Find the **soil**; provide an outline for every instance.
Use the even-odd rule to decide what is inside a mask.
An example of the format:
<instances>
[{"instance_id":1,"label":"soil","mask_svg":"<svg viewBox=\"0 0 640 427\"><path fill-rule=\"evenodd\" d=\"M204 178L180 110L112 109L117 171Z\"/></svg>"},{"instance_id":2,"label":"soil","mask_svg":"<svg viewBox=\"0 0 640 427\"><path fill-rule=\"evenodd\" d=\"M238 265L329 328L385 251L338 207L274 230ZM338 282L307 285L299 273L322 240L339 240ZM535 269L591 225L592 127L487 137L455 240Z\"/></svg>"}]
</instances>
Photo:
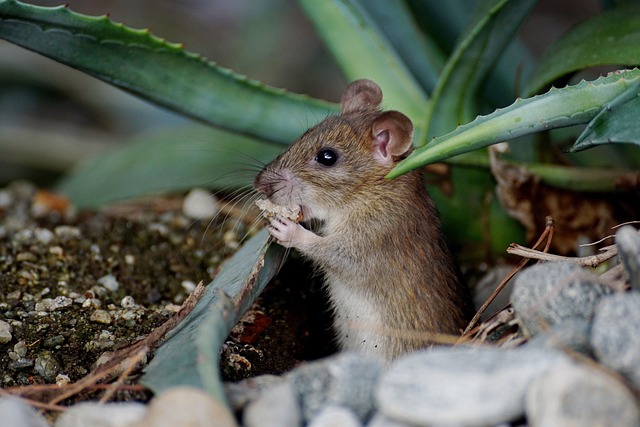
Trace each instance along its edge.
<instances>
[{"instance_id":1,"label":"soil","mask_svg":"<svg viewBox=\"0 0 640 427\"><path fill-rule=\"evenodd\" d=\"M209 284L221 262L233 253L247 233L255 218L238 218L232 209L210 221L189 219L182 211L182 196L156 198L110 207L97 212L76 212L68 202L26 183L15 183L0 191L0 319L11 326L11 340L0 344L0 388L7 390L15 387L45 384L76 382L92 370L99 359L149 333L172 316L199 281ZM283 373L302 361L322 357L335 351L330 330L330 314L319 280L310 274L310 267L291 256L275 280L266 289L230 336L222 351L221 370L225 381L234 381L254 375ZM114 398L145 400L150 393L118 394Z\"/></svg>"}]
</instances>

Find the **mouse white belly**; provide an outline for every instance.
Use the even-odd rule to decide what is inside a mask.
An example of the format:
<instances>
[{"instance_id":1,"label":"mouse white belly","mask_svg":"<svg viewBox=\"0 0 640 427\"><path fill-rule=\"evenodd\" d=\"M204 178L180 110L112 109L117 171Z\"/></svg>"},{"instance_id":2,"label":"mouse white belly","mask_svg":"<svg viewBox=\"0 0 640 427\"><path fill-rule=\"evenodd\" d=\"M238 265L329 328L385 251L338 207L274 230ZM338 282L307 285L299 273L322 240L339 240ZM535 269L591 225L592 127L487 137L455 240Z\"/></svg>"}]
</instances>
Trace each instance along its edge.
<instances>
[{"instance_id":1,"label":"mouse white belly","mask_svg":"<svg viewBox=\"0 0 640 427\"><path fill-rule=\"evenodd\" d=\"M338 340L342 349L376 355L381 360L385 362L388 358L387 354L389 337L386 335L388 326L383 323L378 311L365 296L350 288L348 284L335 282L328 279L330 298L334 308L334 324Z\"/></svg>"}]
</instances>

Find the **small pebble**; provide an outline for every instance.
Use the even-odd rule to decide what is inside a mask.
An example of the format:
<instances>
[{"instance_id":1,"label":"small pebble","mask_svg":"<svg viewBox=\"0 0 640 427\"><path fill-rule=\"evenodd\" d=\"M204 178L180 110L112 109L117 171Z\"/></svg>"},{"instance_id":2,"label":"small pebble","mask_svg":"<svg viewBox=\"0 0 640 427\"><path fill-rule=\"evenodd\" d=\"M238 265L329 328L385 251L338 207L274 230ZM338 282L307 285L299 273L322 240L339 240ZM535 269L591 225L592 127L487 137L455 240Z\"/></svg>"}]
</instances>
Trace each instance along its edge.
<instances>
[{"instance_id":1,"label":"small pebble","mask_svg":"<svg viewBox=\"0 0 640 427\"><path fill-rule=\"evenodd\" d=\"M55 227L54 231L55 235L65 240L74 239L78 239L82 237L82 234L79 228L71 226L65 225L60 225Z\"/></svg>"},{"instance_id":2,"label":"small pebble","mask_svg":"<svg viewBox=\"0 0 640 427\"><path fill-rule=\"evenodd\" d=\"M60 387L62 387L70 383L71 381L70 377L68 375L62 374L58 374L55 379L56 385Z\"/></svg>"},{"instance_id":3,"label":"small pebble","mask_svg":"<svg viewBox=\"0 0 640 427\"><path fill-rule=\"evenodd\" d=\"M130 296L126 296L122 299L120 304L122 308L132 308L136 307L136 304L134 298Z\"/></svg>"},{"instance_id":4,"label":"small pebble","mask_svg":"<svg viewBox=\"0 0 640 427\"><path fill-rule=\"evenodd\" d=\"M11 341L13 329L11 325L3 320L0 320L0 344L5 344Z\"/></svg>"},{"instance_id":5,"label":"small pebble","mask_svg":"<svg viewBox=\"0 0 640 427\"><path fill-rule=\"evenodd\" d=\"M347 408L339 406L328 406L321 410L319 414L307 425L310 427L360 427L363 425L355 414Z\"/></svg>"},{"instance_id":6,"label":"small pebble","mask_svg":"<svg viewBox=\"0 0 640 427\"><path fill-rule=\"evenodd\" d=\"M633 290L640 290L640 232L631 225L627 225L620 228L616 233L615 239L620 259L629 278Z\"/></svg>"},{"instance_id":7,"label":"small pebble","mask_svg":"<svg viewBox=\"0 0 640 427\"><path fill-rule=\"evenodd\" d=\"M34 368L44 379L48 381L53 382L58 374L61 368L60 362L56 358L52 352L45 350L38 355L35 360Z\"/></svg>"},{"instance_id":8,"label":"small pebble","mask_svg":"<svg viewBox=\"0 0 640 427\"><path fill-rule=\"evenodd\" d=\"M97 402L83 402L71 406L56 419L55 427L130 427L140 420L146 415L147 409L145 405L135 402L101 404Z\"/></svg>"},{"instance_id":9,"label":"small pebble","mask_svg":"<svg viewBox=\"0 0 640 427\"><path fill-rule=\"evenodd\" d=\"M294 390L291 384L287 382L282 382L265 389L258 398L249 404L246 408L243 414L243 422L246 427L279 427L283 426L292 427L302 426L302 416L298 400Z\"/></svg>"},{"instance_id":10,"label":"small pebble","mask_svg":"<svg viewBox=\"0 0 640 427\"><path fill-rule=\"evenodd\" d=\"M49 425L43 417L38 414L36 410L22 400L18 398L10 396L0 396L0 425L10 427L48 427Z\"/></svg>"},{"instance_id":11,"label":"small pebble","mask_svg":"<svg viewBox=\"0 0 640 427\"><path fill-rule=\"evenodd\" d=\"M569 364L569 358L562 353L554 351L522 348L507 350L491 347L460 347L449 348L439 347L412 353L398 359L382 376L377 388L378 410L389 418L418 426L451 425L466 427L484 427L518 419L524 414L525 392L530 383L541 374L552 368Z\"/></svg>"},{"instance_id":12,"label":"small pebble","mask_svg":"<svg viewBox=\"0 0 640 427\"><path fill-rule=\"evenodd\" d=\"M191 293L195 290L197 286L193 281L185 280L181 282L181 284L182 288L188 293L190 294Z\"/></svg>"},{"instance_id":13,"label":"small pebble","mask_svg":"<svg viewBox=\"0 0 640 427\"><path fill-rule=\"evenodd\" d=\"M34 361L31 359L26 358L22 357L9 364L9 368L12 370L16 371L28 368L30 368L34 365Z\"/></svg>"},{"instance_id":14,"label":"small pebble","mask_svg":"<svg viewBox=\"0 0 640 427\"><path fill-rule=\"evenodd\" d=\"M97 282L103 286L107 289L112 292L116 292L119 288L119 283L113 275L109 274L98 279Z\"/></svg>"},{"instance_id":15,"label":"small pebble","mask_svg":"<svg viewBox=\"0 0 640 427\"><path fill-rule=\"evenodd\" d=\"M14 345L14 351L17 355L19 357L25 357L27 353L28 348L25 341L21 340Z\"/></svg>"},{"instance_id":16,"label":"small pebble","mask_svg":"<svg viewBox=\"0 0 640 427\"><path fill-rule=\"evenodd\" d=\"M13 201L13 196L8 190L4 189L0 190L0 208L5 209L6 209L12 205Z\"/></svg>"},{"instance_id":17,"label":"small pebble","mask_svg":"<svg viewBox=\"0 0 640 427\"><path fill-rule=\"evenodd\" d=\"M620 293L605 298L597 307L591 333L591 344L598 360L604 365L626 377L632 384L636 390L640 391L640 292L630 291L632 292Z\"/></svg>"},{"instance_id":18,"label":"small pebble","mask_svg":"<svg viewBox=\"0 0 640 427\"><path fill-rule=\"evenodd\" d=\"M146 416L137 422L126 426L129 427L175 427L179 426L190 427L236 427L237 423L233 415L224 405L215 400L205 392L199 389L191 387L175 387L161 393L151 401Z\"/></svg>"},{"instance_id":19,"label":"small pebble","mask_svg":"<svg viewBox=\"0 0 640 427\"><path fill-rule=\"evenodd\" d=\"M572 263L550 262L537 264L527 268L517 275L515 281L511 299L518 320L523 327L525 334L530 337L552 326L570 318L591 319L596 306L603 296L613 293L612 289L598 281L598 277L584 269Z\"/></svg>"},{"instance_id":20,"label":"small pebble","mask_svg":"<svg viewBox=\"0 0 640 427\"><path fill-rule=\"evenodd\" d=\"M534 381L527 393L526 406L527 418L531 427L561 426L566 427L637 427L640 423L640 412L633 395L627 387L616 379L600 370L584 366L574 365L550 370Z\"/></svg>"},{"instance_id":21,"label":"small pebble","mask_svg":"<svg viewBox=\"0 0 640 427\"><path fill-rule=\"evenodd\" d=\"M184 197L182 208L184 215L193 219L200 219L209 220L215 217L219 209L219 203L217 198L208 191L200 188L194 188Z\"/></svg>"},{"instance_id":22,"label":"small pebble","mask_svg":"<svg viewBox=\"0 0 640 427\"><path fill-rule=\"evenodd\" d=\"M45 298L43 299L35 305L35 310L38 312L50 312L60 310L68 307L73 304L73 300L65 296L59 296L55 298Z\"/></svg>"},{"instance_id":23,"label":"small pebble","mask_svg":"<svg viewBox=\"0 0 640 427\"><path fill-rule=\"evenodd\" d=\"M353 353L342 353L336 356L309 363L298 368L291 372L291 380L301 401L303 417L307 423L311 420L326 406L341 406L351 409L363 423L372 415L374 407L374 389L382 369L377 359L365 355Z\"/></svg>"},{"instance_id":24,"label":"small pebble","mask_svg":"<svg viewBox=\"0 0 640 427\"><path fill-rule=\"evenodd\" d=\"M90 317L90 321L96 323L106 324L110 324L112 320L110 315L107 311L103 310L96 310L91 313Z\"/></svg>"},{"instance_id":25,"label":"small pebble","mask_svg":"<svg viewBox=\"0 0 640 427\"><path fill-rule=\"evenodd\" d=\"M40 243L46 245L47 245L55 238L55 234L51 231L47 229L41 228L36 228L34 232L36 240Z\"/></svg>"}]
</instances>

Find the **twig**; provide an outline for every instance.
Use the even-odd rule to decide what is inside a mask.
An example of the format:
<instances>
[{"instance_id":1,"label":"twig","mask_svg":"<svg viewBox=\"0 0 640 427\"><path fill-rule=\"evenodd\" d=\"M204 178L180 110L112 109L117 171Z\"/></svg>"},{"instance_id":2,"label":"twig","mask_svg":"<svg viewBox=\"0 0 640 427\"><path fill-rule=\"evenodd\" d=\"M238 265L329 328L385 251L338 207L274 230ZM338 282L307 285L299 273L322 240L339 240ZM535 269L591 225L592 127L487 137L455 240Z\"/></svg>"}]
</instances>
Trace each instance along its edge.
<instances>
[{"instance_id":1,"label":"twig","mask_svg":"<svg viewBox=\"0 0 640 427\"><path fill-rule=\"evenodd\" d=\"M583 266L587 266L596 267L602 263L616 256L618 253L616 246L614 245L607 246L601 249L603 252L599 254L583 257L568 257L545 253L532 249L521 246L517 244L511 244L507 251L508 253L524 257L530 259L536 259L544 261L564 261L574 263Z\"/></svg>"},{"instance_id":2,"label":"twig","mask_svg":"<svg viewBox=\"0 0 640 427\"><path fill-rule=\"evenodd\" d=\"M99 401L100 405L104 403L111 399L111 398L138 364L145 356L149 348L145 346L137 352L134 356L127 359L126 361L129 365L122 373L117 380L112 384L109 387L105 393Z\"/></svg>"},{"instance_id":3,"label":"twig","mask_svg":"<svg viewBox=\"0 0 640 427\"><path fill-rule=\"evenodd\" d=\"M475 326L488 307L502 290L513 276L525 266L529 259L524 258L500 283L489 297L478 310L462 334L457 343L460 343L468 339L468 335ZM553 234L554 223L552 218L548 216L546 219L546 224L545 229L533 247L537 247L546 239L547 241L544 250L548 250ZM508 248L506 252L510 252Z\"/></svg>"}]
</instances>

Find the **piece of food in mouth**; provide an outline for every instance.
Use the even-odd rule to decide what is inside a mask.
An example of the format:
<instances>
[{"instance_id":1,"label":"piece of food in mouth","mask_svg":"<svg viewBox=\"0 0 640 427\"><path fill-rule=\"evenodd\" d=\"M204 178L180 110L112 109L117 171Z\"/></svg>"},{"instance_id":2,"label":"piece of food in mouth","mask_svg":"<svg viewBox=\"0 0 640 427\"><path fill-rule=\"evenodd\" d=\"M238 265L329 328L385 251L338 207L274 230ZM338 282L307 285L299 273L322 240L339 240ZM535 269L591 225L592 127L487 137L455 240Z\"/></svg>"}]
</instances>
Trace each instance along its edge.
<instances>
[{"instance_id":1,"label":"piece of food in mouth","mask_svg":"<svg viewBox=\"0 0 640 427\"><path fill-rule=\"evenodd\" d=\"M264 216L268 219L271 219L277 216L281 216L291 220L297 223L302 220L302 213L299 207L295 206L284 206L275 204L268 199L258 199L255 203L258 208L262 211Z\"/></svg>"}]
</instances>

